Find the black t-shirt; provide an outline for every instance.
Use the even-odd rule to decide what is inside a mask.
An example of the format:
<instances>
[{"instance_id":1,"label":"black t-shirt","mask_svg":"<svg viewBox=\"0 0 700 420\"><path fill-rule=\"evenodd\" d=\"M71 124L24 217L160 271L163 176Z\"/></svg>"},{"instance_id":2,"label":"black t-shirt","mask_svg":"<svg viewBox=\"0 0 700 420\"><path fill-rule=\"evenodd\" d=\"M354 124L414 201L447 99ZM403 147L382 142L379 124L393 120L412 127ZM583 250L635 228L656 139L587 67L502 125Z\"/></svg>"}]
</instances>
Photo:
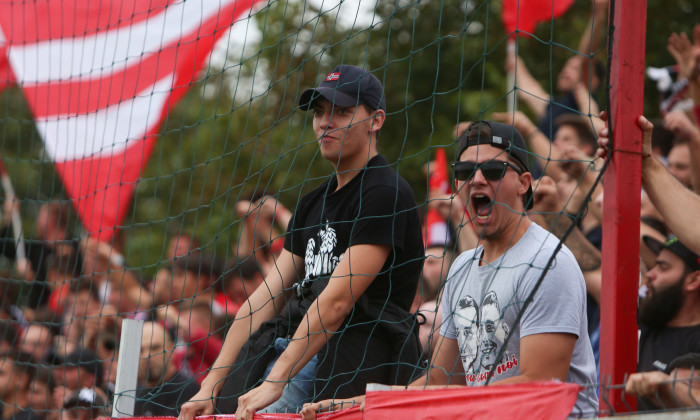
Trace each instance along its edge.
<instances>
[{"instance_id":1,"label":"black t-shirt","mask_svg":"<svg viewBox=\"0 0 700 420\"><path fill-rule=\"evenodd\" d=\"M412 191L406 181L390 168L385 158L381 156L376 156L369 161L367 167L337 192L337 180L335 176L302 198L289 224L284 246L287 250L304 259L304 277L296 287L312 288L316 297L325 286L329 277L350 246L364 244L391 245L391 251L381 270L365 293L367 300L381 304L389 300L404 310L410 310L424 258L424 250L419 218ZM305 310L295 312L292 307L292 317L303 317Z\"/></svg>"},{"instance_id":2,"label":"black t-shirt","mask_svg":"<svg viewBox=\"0 0 700 420\"><path fill-rule=\"evenodd\" d=\"M152 388L141 388L137 390L134 411L134 416L151 417L177 417L179 412L180 407L198 392L200 388L199 384L192 378L185 376L178 372L176 375L163 385Z\"/></svg>"},{"instance_id":3,"label":"black t-shirt","mask_svg":"<svg viewBox=\"0 0 700 420\"><path fill-rule=\"evenodd\" d=\"M421 349L417 334L418 325L415 316L409 313L424 260L424 251L419 216L410 186L388 164L385 158L377 155L349 182L338 191L335 175L301 199L289 224L284 246L288 251L304 259L304 270L294 286L294 292L281 314L262 325L245 344L225 381L217 402L217 410L224 414L236 412L238 397L261 383L265 369L274 359L273 344L276 337L287 337L294 334L310 305L328 284L330 277L350 246L364 244L390 245L391 250L380 272L356 303L337 334L329 335L329 340L319 352L313 383L313 400L350 397L364 393L367 383L407 384L421 373Z\"/></svg>"},{"instance_id":4,"label":"black t-shirt","mask_svg":"<svg viewBox=\"0 0 700 420\"><path fill-rule=\"evenodd\" d=\"M639 344L639 360L637 368L637 372L660 371L666 371L670 362L677 357L690 353L695 353L700 352L700 325L685 327L668 327L658 330L654 330L641 326L641 332ZM640 398L639 400L639 410L650 410L659 408L650 401Z\"/></svg>"}]
</instances>

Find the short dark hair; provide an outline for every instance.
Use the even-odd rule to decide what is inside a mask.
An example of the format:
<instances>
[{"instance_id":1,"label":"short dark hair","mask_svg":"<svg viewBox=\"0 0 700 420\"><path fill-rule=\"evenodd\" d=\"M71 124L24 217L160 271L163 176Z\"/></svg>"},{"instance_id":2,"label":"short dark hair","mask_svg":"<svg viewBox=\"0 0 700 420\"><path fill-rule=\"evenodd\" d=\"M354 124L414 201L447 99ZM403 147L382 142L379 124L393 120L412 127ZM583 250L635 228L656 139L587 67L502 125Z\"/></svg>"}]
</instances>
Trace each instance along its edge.
<instances>
[{"instance_id":1,"label":"short dark hair","mask_svg":"<svg viewBox=\"0 0 700 420\"><path fill-rule=\"evenodd\" d=\"M99 358L96 353L89 349L85 348L78 348L66 357L65 362L65 367L76 367L94 375L95 379L95 386L102 387L103 381L104 383L102 362Z\"/></svg>"},{"instance_id":2,"label":"short dark hair","mask_svg":"<svg viewBox=\"0 0 700 420\"><path fill-rule=\"evenodd\" d=\"M567 125L573 128L576 132L579 138L580 144L588 146L594 153L597 147L597 140L590 120L582 115L573 113L567 113L557 117L554 121L554 125L558 128L564 125Z\"/></svg>"}]
</instances>

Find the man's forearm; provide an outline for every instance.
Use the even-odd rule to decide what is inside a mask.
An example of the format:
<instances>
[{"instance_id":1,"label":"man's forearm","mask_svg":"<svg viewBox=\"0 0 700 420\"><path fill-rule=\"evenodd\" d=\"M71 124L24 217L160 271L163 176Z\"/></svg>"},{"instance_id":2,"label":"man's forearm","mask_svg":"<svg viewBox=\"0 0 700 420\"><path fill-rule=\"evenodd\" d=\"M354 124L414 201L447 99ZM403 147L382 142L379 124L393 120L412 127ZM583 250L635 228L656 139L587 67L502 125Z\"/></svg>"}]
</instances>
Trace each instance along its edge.
<instances>
[{"instance_id":1,"label":"man's forearm","mask_svg":"<svg viewBox=\"0 0 700 420\"><path fill-rule=\"evenodd\" d=\"M574 227L564 242L567 247L572 251L582 271L586 272L595 270L599 268L601 264L601 254L585 237L578 227ZM562 214L557 213L555 214L543 214L542 217L550 231L556 236L561 239L574 221L571 218Z\"/></svg>"},{"instance_id":2,"label":"man's forearm","mask_svg":"<svg viewBox=\"0 0 700 420\"><path fill-rule=\"evenodd\" d=\"M236 360L241 349L253 333L257 331L263 322L273 317L275 313L271 299L268 303L251 312L253 304L248 301L240 308L235 320L232 324L224 341L220 352L206 377L203 381L201 387L211 389L213 396L217 396L223 384L223 380ZM263 286L257 290L263 289L264 285Z\"/></svg>"},{"instance_id":3,"label":"man's forearm","mask_svg":"<svg viewBox=\"0 0 700 420\"><path fill-rule=\"evenodd\" d=\"M213 396L217 396L223 384L223 379L228 373L231 367L237 358L241 349L251 335L259 329L262 323L274 317L281 309L285 302L285 284L290 282L299 264L291 253L284 250L276 261L276 269L269 274L263 284L259 286L246 302L241 306L233 322L225 339L220 353L202 384L202 389L210 389Z\"/></svg>"},{"instance_id":4,"label":"man's forearm","mask_svg":"<svg viewBox=\"0 0 700 420\"><path fill-rule=\"evenodd\" d=\"M700 252L700 227L697 223L697 214L700 214L700 196L687 189L668 172L661 162L652 157L648 157L643 160L642 171L642 183L643 187L673 233L677 235L679 240L695 252Z\"/></svg>"},{"instance_id":5,"label":"man's forearm","mask_svg":"<svg viewBox=\"0 0 700 420\"><path fill-rule=\"evenodd\" d=\"M279 358L267 378L270 382L288 382L320 351L338 330L351 310L335 308L332 302L323 302L319 305L319 299L316 299L309 309L295 333L287 348Z\"/></svg>"}]
</instances>

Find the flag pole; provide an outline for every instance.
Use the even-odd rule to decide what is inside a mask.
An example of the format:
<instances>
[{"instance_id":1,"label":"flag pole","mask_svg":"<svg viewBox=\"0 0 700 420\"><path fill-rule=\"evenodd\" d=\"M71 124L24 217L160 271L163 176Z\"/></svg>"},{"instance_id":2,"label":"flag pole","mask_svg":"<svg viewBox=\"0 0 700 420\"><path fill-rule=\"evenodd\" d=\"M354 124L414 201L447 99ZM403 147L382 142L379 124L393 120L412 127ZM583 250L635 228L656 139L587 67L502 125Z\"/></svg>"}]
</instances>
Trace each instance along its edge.
<instances>
[{"instance_id":1,"label":"flag pole","mask_svg":"<svg viewBox=\"0 0 700 420\"><path fill-rule=\"evenodd\" d=\"M515 67L508 69L507 76L507 86L509 90L507 97L507 111L513 113L517 111L516 107L516 103L515 78ZM513 37L509 37L507 45L507 61L510 56L515 56L516 50L515 40Z\"/></svg>"},{"instance_id":2,"label":"flag pole","mask_svg":"<svg viewBox=\"0 0 700 420\"><path fill-rule=\"evenodd\" d=\"M23 234L22 231L20 215L16 207L13 204L11 212L11 222L16 248L16 260L25 259L26 257ZM0 182L4 191L6 199L14 201L16 197L10 178L1 160L0 162Z\"/></svg>"}]
</instances>

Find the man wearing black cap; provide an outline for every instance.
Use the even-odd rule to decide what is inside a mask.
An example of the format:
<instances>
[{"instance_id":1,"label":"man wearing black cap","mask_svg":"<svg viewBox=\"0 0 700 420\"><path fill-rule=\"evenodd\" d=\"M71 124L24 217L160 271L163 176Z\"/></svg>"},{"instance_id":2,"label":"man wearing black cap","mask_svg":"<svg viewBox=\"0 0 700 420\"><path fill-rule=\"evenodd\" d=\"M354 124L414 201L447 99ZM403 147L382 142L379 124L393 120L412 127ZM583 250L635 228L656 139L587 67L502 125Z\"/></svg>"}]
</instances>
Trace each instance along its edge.
<instances>
[{"instance_id":1,"label":"man wearing black cap","mask_svg":"<svg viewBox=\"0 0 700 420\"><path fill-rule=\"evenodd\" d=\"M698 255L690 250L676 238L670 239L666 243L662 243L646 235L643 240L651 250L658 254L655 266L648 272L647 297L640 303L638 318L640 331L638 372L667 371L669 363L675 358L685 354L700 351L700 261ZM639 398L640 408L648 410L658 408L651 399Z\"/></svg>"},{"instance_id":2,"label":"man wearing black cap","mask_svg":"<svg viewBox=\"0 0 700 420\"><path fill-rule=\"evenodd\" d=\"M312 399L347 397L364 392L366 382L407 383L419 360L420 350L414 320L409 314L424 256L420 223L411 189L389 166L388 161L377 153L377 134L384 123L386 106L382 85L374 75L356 66L341 65L325 76L319 87L302 92L299 103L300 109L313 111L313 126L322 156L335 167L333 176L301 199L289 224L283 251L265 281L239 310L217 360L198 394L181 408L181 420L215 412L212 399L217 397L216 410L226 413L235 412L238 419L249 419L257 411L293 411Z\"/></svg>"},{"instance_id":3,"label":"man wearing black cap","mask_svg":"<svg viewBox=\"0 0 700 420\"><path fill-rule=\"evenodd\" d=\"M532 207L532 188L525 143L521 136L512 126L492 121L478 121L471 124L459 140L458 161L453 165L457 191L466 204L475 229L481 240L480 246L459 256L451 267L443 297L443 322L432 367L427 377L427 384L463 384L465 372L467 385L485 385L495 382L502 384L555 379L582 384L596 383L595 364L587 332L584 279L572 253L565 246L556 253L554 262L550 265L549 260L556 250L558 239L530 220L524 212ZM589 388L581 391L572 414L593 415L597 409L597 398L594 390ZM548 265L548 270L539 285L540 276ZM450 373L459 374L457 378L450 378Z\"/></svg>"}]
</instances>

